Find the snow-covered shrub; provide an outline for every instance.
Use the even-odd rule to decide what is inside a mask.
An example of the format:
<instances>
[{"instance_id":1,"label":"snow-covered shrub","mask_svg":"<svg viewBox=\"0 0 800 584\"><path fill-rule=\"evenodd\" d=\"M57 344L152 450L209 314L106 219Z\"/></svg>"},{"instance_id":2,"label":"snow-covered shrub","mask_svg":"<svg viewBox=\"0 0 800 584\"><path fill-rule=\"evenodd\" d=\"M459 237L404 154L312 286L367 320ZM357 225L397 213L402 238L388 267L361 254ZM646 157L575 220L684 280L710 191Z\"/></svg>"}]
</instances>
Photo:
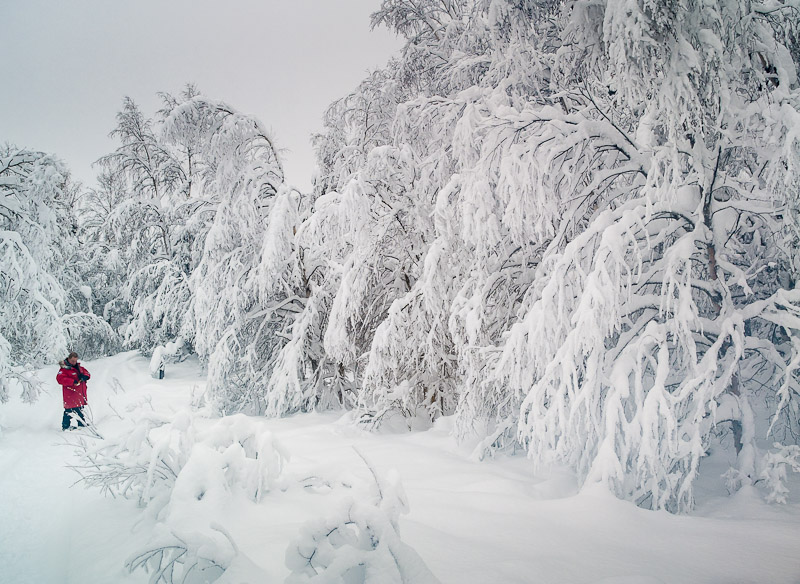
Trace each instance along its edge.
<instances>
[{"instance_id":1,"label":"snow-covered shrub","mask_svg":"<svg viewBox=\"0 0 800 584\"><path fill-rule=\"evenodd\" d=\"M154 499L159 502L155 509L156 514L167 500L180 470L186 462L189 453L186 447L194 441L191 419L186 415L178 415L173 421L142 409L134 413L137 417L136 423L131 425L130 432L123 434L115 439L111 437L99 446L90 449L82 443L76 445L83 450L80 464L73 466L87 486L99 488L104 493L136 500L141 507L148 507Z\"/></svg>"},{"instance_id":2,"label":"snow-covered shrub","mask_svg":"<svg viewBox=\"0 0 800 584\"><path fill-rule=\"evenodd\" d=\"M193 532L185 534L170 530L161 524L157 533L147 546L130 557L125 564L130 571L142 569L149 573L149 584L209 584L213 582L220 584L235 584L267 582L266 574L241 552L230 534L218 524L212 523L208 533Z\"/></svg>"},{"instance_id":3,"label":"snow-covered shrub","mask_svg":"<svg viewBox=\"0 0 800 584\"><path fill-rule=\"evenodd\" d=\"M149 584L208 584L217 580L225 572L225 566L231 561L229 549L220 546L218 542L202 534L193 533L190 540L184 539L164 528L144 549L139 550L126 561L126 567L132 572L138 569L142 569L149 573Z\"/></svg>"},{"instance_id":4,"label":"snow-covered shrub","mask_svg":"<svg viewBox=\"0 0 800 584\"><path fill-rule=\"evenodd\" d=\"M231 536L216 521L231 498L238 497L257 503L269 491L282 484L287 455L275 441L262 420L236 415L214 421L198 419L187 411L180 412L171 420L140 410L138 419L128 433L91 448L82 440L77 446L82 450L83 464L74 467L82 476L82 481L112 495L136 499L157 522L152 540L132 555L126 564L130 570L143 569L149 572L151 584L196 584L214 582L232 567L256 581L259 571L237 548Z\"/></svg>"},{"instance_id":5,"label":"snow-covered shrub","mask_svg":"<svg viewBox=\"0 0 800 584\"><path fill-rule=\"evenodd\" d=\"M775 451L766 453L763 459L763 467L759 477L759 482L763 480L763 486L767 489L766 500L771 503L786 503L789 490L786 485L787 475L787 468L796 473L800 473L800 445L785 445L774 443Z\"/></svg>"},{"instance_id":6,"label":"snow-covered shrub","mask_svg":"<svg viewBox=\"0 0 800 584\"><path fill-rule=\"evenodd\" d=\"M73 467L80 473L85 484L96 487L112 495L136 499L141 507L149 507L154 516L181 506L185 496L209 492L239 493L256 502L280 481L287 456L265 427L264 422L240 415L227 417L217 421L204 430L199 430L195 419L189 412L181 412L171 420L146 412L139 412L139 417L129 433L91 449L83 447L83 464Z\"/></svg>"},{"instance_id":7,"label":"snow-covered shrub","mask_svg":"<svg viewBox=\"0 0 800 584\"><path fill-rule=\"evenodd\" d=\"M44 384L37 376L36 371L28 369L22 366L11 366L7 363L0 365L0 403L5 403L10 399L11 389L14 388L18 390L21 402L30 404L36 401L44 389ZM0 334L0 359L3 359L8 353L7 344Z\"/></svg>"},{"instance_id":8,"label":"snow-covered shrub","mask_svg":"<svg viewBox=\"0 0 800 584\"><path fill-rule=\"evenodd\" d=\"M286 564L293 572L285 581L289 584L434 584L438 582L417 552L400 539L399 517L410 509L397 472L389 473L385 478L378 475L373 467L367 463L375 481L365 492L349 496L341 503L337 511L328 517L310 521L302 529L301 535L291 543L286 552Z\"/></svg>"},{"instance_id":9,"label":"snow-covered shrub","mask_svg":"<svg viewBox=\"0 0 800 584\"><path fill-rule=\"evenodd\" d=\"M8 345L9 353L3 361L9 364L41 364L61 358L67 348L66 336L60 317L67 311L66 261L76 240L69 230L75 218L70 213L66 183L68 174L63 165L53 157L42 153L4 147L0 149L0 334Z\"/></svg>"}]
</instances>

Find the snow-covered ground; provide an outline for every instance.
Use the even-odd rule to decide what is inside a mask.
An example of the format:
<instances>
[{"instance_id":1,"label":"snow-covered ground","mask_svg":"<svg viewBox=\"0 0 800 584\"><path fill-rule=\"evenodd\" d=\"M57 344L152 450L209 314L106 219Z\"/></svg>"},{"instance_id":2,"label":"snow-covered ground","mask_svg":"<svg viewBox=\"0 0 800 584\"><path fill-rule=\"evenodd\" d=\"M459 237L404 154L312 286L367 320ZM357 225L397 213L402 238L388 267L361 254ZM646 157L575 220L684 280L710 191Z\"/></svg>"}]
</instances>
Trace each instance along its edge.
<instances>
[{"instance_id":1,"label":"snow-covered ground","mask_svg":"<svg viewBox=\"0 0 800 584\"><path fill-rule=\"evenodd\" d=\"M795 492L786 506L766 505L756 490L746 489L729 498L700 485L697 510L689 517L645 511L593 487L577 493L569 473L557 471L536 478L524 456L472 462L469 445L457 445L450 436L447 418L426 432L370 434L352 426L341 414L312 414L277 420L253 420L254 425L267 429L289 458L278 481L255 502L233 491L206 497L193 516L181 517L174 504L159 513L146 513L134 499L113 498L74 482L80 477L70 466L80 462L72 445L81 437L60 432L60 391L55 382L55 367L41 371L49 391L32 407L13 400L0 408L0 582L42 584L148 582L149 575L142 570L128 572L124 562L152 543L168 519L171 530L191 526L212 535L225 531L254 566L237 573L259 576L258 582L283 582L290 572L284 560L308 521L335 514L346 497L363 497L360 487L372 480L366 458L379 476L388 476L397 470L411 511L399 519L400 534L441 582L457 584L514 583L787 583L800 583L800 503ZM139 426L143 412L171 417L186 416L205 381L195 362L168 366L164 380L151 379L147 360L132 352L84 364L93 375L89 385L90 405L99 430L111 441ZM196 413L190 418L198 433L216 424ZM102 443L86 438L90 449Z\"/></svg>"}]
</instances>

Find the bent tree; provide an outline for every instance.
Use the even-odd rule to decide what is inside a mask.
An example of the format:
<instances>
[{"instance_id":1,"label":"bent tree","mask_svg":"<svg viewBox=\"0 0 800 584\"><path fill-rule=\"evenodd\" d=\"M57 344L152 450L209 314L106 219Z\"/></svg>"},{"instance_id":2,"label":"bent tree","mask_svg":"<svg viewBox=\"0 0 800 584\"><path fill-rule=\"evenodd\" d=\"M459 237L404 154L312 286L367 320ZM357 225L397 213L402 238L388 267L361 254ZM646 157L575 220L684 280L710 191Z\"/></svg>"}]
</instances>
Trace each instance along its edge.
<instances>
[{"instance_id":1,"label":"bent tree","mask_svg":"<svg viewBox=\"0 0 800 584\"><path fill-rule=\"evenodd\" d=\"M374 20L406 35L408 43L388 89L403 97L392 116L390 146L404 149L403 165L393 164L377 183L385 189L401 176L404 208L431 220L418 222L420 238L410 290L395 299L376 328L365 362L359 405L367 416L426 410L433 417L456 410L459 433L485 432L485 450L520 443L537 464L566 463L576 470L581 483L597 480L644 506L680 510L691 506L699 464L713 442L728 444L738 459L730 483L757 482L764 470L757 440L795 441L798 429L798 293L796 289L798 216L799 11L793 2L544 2L410 2L386 0ZM387 246L370 257L392 257ZM375 177L364 162L359 177Z\"/></svg>"}]
</instances>

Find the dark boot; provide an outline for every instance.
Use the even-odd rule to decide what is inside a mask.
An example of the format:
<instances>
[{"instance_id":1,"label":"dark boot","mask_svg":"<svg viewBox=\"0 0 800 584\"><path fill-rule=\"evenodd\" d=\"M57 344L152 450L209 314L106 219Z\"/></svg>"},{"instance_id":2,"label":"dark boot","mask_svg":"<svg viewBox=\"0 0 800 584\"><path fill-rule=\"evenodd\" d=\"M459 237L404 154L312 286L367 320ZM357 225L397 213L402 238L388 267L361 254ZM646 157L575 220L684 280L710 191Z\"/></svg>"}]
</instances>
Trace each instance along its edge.
<instances>
[{"instance_id":1,"label":"dark boot","mask_svg":"<svg viewBox=\"0 0 800 584\"><path fill-rule=\"evenodd\" d=\"M62 421L62 430L67 430L71 428L72 420L74 420L77 427L82 427L87 426L87 422L86 422L82 407L78 407L76 408L71 408L65 409Z\"/></svg>"},{"instance_id":2,"label":"dark boot","mask_svg":"<svg viewBox=\"0 0 800 584\"><path fill-rule=\"evenodd\" d=\"M71 420L71 416L70 415L71 409L65 409L63 414L62 423L62 431L66 431L66 430L70 429Z\"/></svg>"}]
</instances>

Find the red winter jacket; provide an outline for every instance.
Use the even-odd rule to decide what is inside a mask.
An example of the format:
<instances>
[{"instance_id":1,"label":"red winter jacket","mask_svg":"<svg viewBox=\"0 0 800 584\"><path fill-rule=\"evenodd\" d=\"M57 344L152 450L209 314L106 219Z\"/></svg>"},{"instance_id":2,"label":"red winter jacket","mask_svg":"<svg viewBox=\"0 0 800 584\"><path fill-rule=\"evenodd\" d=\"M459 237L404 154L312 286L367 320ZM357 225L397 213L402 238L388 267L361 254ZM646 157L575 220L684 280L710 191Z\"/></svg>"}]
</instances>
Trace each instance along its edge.
<instances>
[{"instance_id":1,"label":"red winter jacket","mask_svg":"<svg viewBox=\"0 0 800 584\"><path fill-rule=\"evenodd\" d=\"M86 378L90 377L88 371L78 363L73 367L64 362L57 375L57 381L62 387L64 408L67 409L81 407L87 404L87 386L85 381L80 381L78 375L78 369Z\"/></svg>"}]
</instances>

